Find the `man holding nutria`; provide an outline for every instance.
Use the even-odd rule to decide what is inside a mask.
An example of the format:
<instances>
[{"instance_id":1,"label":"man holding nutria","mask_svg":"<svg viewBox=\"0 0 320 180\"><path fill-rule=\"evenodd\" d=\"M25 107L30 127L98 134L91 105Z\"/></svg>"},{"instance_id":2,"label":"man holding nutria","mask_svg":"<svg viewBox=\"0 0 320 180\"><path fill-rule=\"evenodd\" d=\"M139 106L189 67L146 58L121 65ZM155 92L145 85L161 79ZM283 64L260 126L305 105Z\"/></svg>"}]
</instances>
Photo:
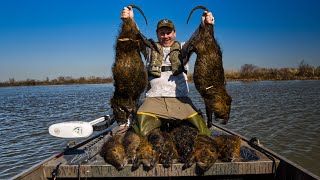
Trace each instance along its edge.
<instances>
[{"instance_id":1,"label":"man holding nutria","mask_svg":"<svg viewBox=\"0 0 320 180\"><path fill-rule=\"evenodd\" d=\"M146 66L148 73L148 78L149 82L145 100L139 108L137 114L137 119L134 126L135 131L142 136L148 135L150 131L161 126L163 121L170 122L175 122L171 120L185 120L189 122L198 129L199 133L202 134L209 135L210 131L207 127L204 120L195 109L196 109L188 95L189 88L188 88L186 71L187 67L184 67L182 58L186 52L187 43L180 43L175 41L176 35L176 30L173 22L167 19L163 19L158 22L156 31L158 40L155 44L155 49L151 49L142 45L141 46L141 51L146 60ZM206 24L214 24L214 19L211 12L204 11L202 18L201 25ZM121 11L121 19L133 18L133 9L129 6ZM160 53L155 50L156 49L160 50ZM193 36L197 34L196 30Z\"/></svg>"}]
</instances>

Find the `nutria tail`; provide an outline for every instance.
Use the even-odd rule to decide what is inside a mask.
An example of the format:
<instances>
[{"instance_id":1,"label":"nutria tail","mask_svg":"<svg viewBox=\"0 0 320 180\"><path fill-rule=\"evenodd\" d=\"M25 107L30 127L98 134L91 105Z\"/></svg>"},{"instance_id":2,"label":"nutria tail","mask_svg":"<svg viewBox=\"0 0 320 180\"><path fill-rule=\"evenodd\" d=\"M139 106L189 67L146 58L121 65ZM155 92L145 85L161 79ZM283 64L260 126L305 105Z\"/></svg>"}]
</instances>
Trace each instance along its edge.
<instances>
[{"instance_id":1,"label":"nutria tail","mask_svg":"<svg viewBox=\"0 0 320 180\"><path fill-rule=\"evenodd\" d=\"M187 21L187 25L188 23L188 22L193 12L197 9L203 9L205 11L209 11L207 10L209 9L204 6L197 6L193 8L189 15Z\"/></svg>"},{"instance_id":2,"label":"nutria tail","mask_svg":"<svg viewBox=\"0 0 320 180\"><path fill-rule=\"evenodd\" d=\"M155 44L155 42L151 39L148 40L142 33L139 33L139 37L142 41L143 44L150 48L156 50L160 55L160 51L159 49ZM134 5L128 5L131 6L133 8L138 9L144 18L146 23L146 25L147 23L148 25L147 20L143 12L138 6Z\"/></svg>"},{"instance_id":3,"label":"nutria tail","mask_svg":"<svg viewBox=\"0 0 320 180\"><path fill-rule=\"evenodd\" d=\"M133 8L138 9L144 18L146 23L146 25L147 23L148 25L147 20L143 12L138 6L134 5L128 5L131 6Z\"/></svg>"}]
</instances>

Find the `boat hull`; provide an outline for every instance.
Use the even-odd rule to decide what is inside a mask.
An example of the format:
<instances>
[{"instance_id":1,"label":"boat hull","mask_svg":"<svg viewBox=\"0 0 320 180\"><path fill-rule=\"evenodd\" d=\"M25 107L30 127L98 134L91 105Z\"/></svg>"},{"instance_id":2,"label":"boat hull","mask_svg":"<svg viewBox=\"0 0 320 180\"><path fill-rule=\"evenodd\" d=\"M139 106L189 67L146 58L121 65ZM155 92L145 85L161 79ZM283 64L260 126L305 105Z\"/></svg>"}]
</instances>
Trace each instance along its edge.
<instances>
[{"instance_id":1,"label":"boat hull","mask_svg":"<svg viewBox=\"0 0 320 180\"><path fill-rule=\"evenodd\" d=\"M81 178L88 179L93 179L124 178L137 179L154 177L166 179L178 179L193 178L197 175L197 178L206 179L287 179L320 179L320 178L303 168L286 159L266 148L262 146L251 146L249 140L242 136L215 124L210 130L219 134L231 134L240 136L242 139L241 148L248 149L253 152L259 158L256 160L242 160L239 162L223 162L218 160L210 169L200 176L195 172L195 165L182 171L183 164L177 163L168 168L164 168L160 163L153 169L149 171L144 171L142 167L132 172L131 169L132 165L128 164L123 170L119 171L111 165L106 163L99 153L102 145L109 138L112 128L118 128L113 126L103 131L99 134L82 142L75 146L66 150L60 154L51 157L23 172L12 178L15 179L49 179L58 178L77 179Z\"/></svg>"}]
</instances>

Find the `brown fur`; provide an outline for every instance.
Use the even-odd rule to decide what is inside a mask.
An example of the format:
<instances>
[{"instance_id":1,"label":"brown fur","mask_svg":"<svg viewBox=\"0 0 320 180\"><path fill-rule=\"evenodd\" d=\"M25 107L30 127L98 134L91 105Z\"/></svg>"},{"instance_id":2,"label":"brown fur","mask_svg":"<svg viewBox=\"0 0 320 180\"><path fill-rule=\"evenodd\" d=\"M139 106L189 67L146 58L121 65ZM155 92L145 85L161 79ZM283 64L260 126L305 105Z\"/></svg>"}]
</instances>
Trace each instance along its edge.
<instances>
[{"instance_id":1,"label":"brown fur","mask_svg":"<svg viewBox=\"0 0 320 180\"><path fill-rule=\"evenodd\" d=\"M192 157L193 149L196 137L197 137L198 133L197 129L187 125L182 125L173 129L170 134L172 135L174 142L176 145L177 150L180 157L179 161L183 163L187 163L190 162L190 158Z\"/></svg>"},{"instance_id":2,"label":"brown fur","mask_svg":"<svg viewBox=\"0 0 320 180\"><path fill-rule=\"evenodd\" d=\"M148 137L148 141L152 144L153 148L154 149L160 153L161 154L165 140L160 129L161 128L157 128L153 130L149 133Z\"/></svg>"},{"instance_id":3,"label":"brown fur","mask_svg":"<svg viewBox=\"0 0 320 180\"><path fill-rule=\"evenodd\" d=\"M158 151L154 150L151 143L148 141L147 137L140 137L141 139L141 141L137 149L137 154L132 166L132 171L134 171L138 169L140 165L142 165L144 170L147 171L148 171L154 168L157 164L159 161L159 155Z\"/></svg>"},{"instance_id":4,"label":"brown fur","mask_svg":"<svg viewBox=\"0 0 320 180\"><path fill-rule=\"evenodd\" d=\"M105 159L106 162L114 166L118 171L122 170L127 163L127 160L125 150L123 145L122 144L122 138L120 135L116 135L109 138L106 143L102 146L101 152L101 156Z\"/></svg>"},{"instance_id":5,"label":"brown fur","mask_svg":"<svg viewBox=\"0 0 320 180\"><path fill-rule=\"evenodd\" d=\"M122 124L126 123L128 118L130 114L135 115L137 111L138 107L138 102L141 94L144 90L147 84L147 73L145 69L144 63L142 61L140 53L139 45L140 37L141 39L140 33L133 19L124 19L120 32L117 38L117 41L115 47L116 52L115 59L112 70L113 74L114 84L115 89L114 91L114 95L111 100L111 106L118 124Z\"/></svg>"},{"instance_id":6,"label":"brown fur","mask_svg":"<svg viewBox=\"0 0 320 180\"><path fill-rule=\"evenodd\" d=\"M154 149L160 154L160 158L159 161L163 166L165 168L169 168L173 163L173 162L179 158L178 152L175 144L171 136L168 132L163 132L158 128L152 131L151 131L148 137L149 142L152 144Z\"/></svg>"},{"instance_id":7,"label":"brown fur","mask_svg":"<svg viewBox=\"0 0 320 180\"><path fill-rule=\"evenodd\" d=\"M131 130L130 130L125 133L127 134L125 134L122 142L125 150L126 156L128 160L128 163L133 163L137 153L137 149L139 146L141 141L140 136L133 131Z\"/></svg>"},{"instance_id":8,"label":"brown fur","mask_svg":"<svg viewBox=\"0 0 320 180\"><path fill-rule=\"evenodd\" d=\"M175 161L179 159L179 155L175 144L171 135L167 132L163 132L162 134L164 138L164 144L162 152L161 151L160 164L161 162L164 168L169 168Z\"/></svg>"},{"instance_id":9,"label":"brown fur","mask_svg":"<svg viewBox=\"0 0 320 180\"><path fill-rule=\"evenodd\" d=\"M195 142L193 150L192 157L189 163L185 164L184 168L188 168L188 167L192 166L193 163L196 163L196 172L200 174L204 174L203 173L211 168L218 158L218 147L216 142L211 138L205 135L198 135L196 139L195 138Z\"/></svg>"},{"instance_id":10,"label":"brown fur","mask_svg":"<svg viewBox=\"0 0 320 180\"><path fill-rule=\"evenodd\" d=\"M217 143L219 151L219 157L217 157L223 161L225 161L230 162L230 161L234 162L235 161L240 161L240 154L241 142L241 138L237 136L233 135L221 135L223 136L219 136L212 139Z\"/></svg>"},{"instance_id":11,"label":"brown fur","mask_svg":"<svg viewBox=\"0 0 320 180\"><path fill-rule=\"evenodd\" d=\"M196 52L197 56L195 64L193 77L194 83L197 89L204 100L205 104L207 117L208 121L208 127L211 127L212 119L212 114L214 113L216 119L223 119L222 123L226 124L229 117L232 99L228 94L226 90L225 84L224 71L222 61L222 53L220 47L215 38L214 35L213 25L207 24L199 27L199 32L198 36L194 37L191 41L187 49L188 51L188 60L192 52ZM195 10L194 8L190 14L190 15Z\"/></svg>"}]
</instances>

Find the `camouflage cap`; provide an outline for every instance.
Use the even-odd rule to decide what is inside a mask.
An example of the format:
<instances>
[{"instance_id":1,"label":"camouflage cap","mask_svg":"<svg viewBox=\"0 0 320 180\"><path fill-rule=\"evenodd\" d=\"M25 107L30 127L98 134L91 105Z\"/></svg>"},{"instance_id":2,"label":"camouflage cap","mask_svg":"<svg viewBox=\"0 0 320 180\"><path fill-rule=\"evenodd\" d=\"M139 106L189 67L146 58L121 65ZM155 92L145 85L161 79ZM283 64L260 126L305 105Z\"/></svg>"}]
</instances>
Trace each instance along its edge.
<instances>
[{"instance_id":1,"label":"camouflage cap","mask_svg":"<svg viewBox=\"0 0 320 180\"><path fill-rule=\"evenodd\" d=\"M165 19L163 19L159 21L157 25L157 30L162 27L168 27L174 30L175 29L174 26L173 22L171 20Z\"/></svg>"}]
</instances>

